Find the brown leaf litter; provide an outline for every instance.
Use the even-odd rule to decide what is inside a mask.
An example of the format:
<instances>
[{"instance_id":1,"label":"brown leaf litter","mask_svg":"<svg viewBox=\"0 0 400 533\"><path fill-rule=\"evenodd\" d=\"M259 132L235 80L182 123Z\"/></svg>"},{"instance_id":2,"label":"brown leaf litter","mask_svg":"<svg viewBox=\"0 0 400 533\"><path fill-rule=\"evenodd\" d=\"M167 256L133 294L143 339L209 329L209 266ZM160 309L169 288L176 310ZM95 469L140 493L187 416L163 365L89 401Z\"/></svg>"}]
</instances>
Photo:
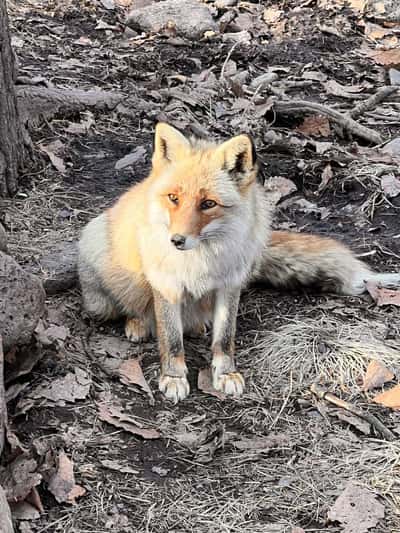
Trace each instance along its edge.
<instances>
[{"instance_id":1,"label":"brown leaf litter","mask_svg":"<svg viewBox=\"0 0 400 533\"><path fill-rule=\"evenodd\" d=\"M337 499L334 504L328 512L328 517L330 521L336 521L341 523L343 527L343 533L365 533L371 528L377 525L380 519L384 518L385 514L385 506L377 500L377 496L369 490L351 481L347 485L345 489Z\"/></svg>"},{"instance_id":2,"label":"brown leaf litter","mask_svg":"<svg viewBox=\"0 0 400 533\"><path fill-rule=\"evenodd\" d=\"M200 370L198 374L198 382L197 384L200 391L204 392L213 396L221 400L226 399L226 395L223 393L214 389L212 382L211 368L207 367Z\"/></svg>"},{"instance_id":3,"label":"brown leaf litter","mask_svg":"<svg viewBox=\"0 0 400 533\"><path fill-rule=\"evenodd\" d=\"M149 397L149 401L150 405L154 405L155 402L153 394L143 374L139 358L135 358L123 361L118 368L118 372L121 382L127 385L133 384L139 386L143 391L147 393Z\"/></svg>"},{"instance_id":4,"label":"brown leaf litter","mask_svg":"<svg viewBox=\"0 0 400 533\"><path fill-rule=\"evenodd\" d=\"M394 378L394 374L382 363L376 360L372 360L369 364L366 371L363 382L362 390L369 391L374 389L380 387L387 382L392 380Z\"/></svg>"},{"instance_id":5,"label":"brown leaf litter","mask_svg":"<svg viewBox=\"0 0 400 533\"><path fill-rule=\"evenodd\" d=\"M72 402L85 399L89 393L91 385L91 379L87 372L80 368L76 367L73 373L69 372L63 377L56 379L45 385L40 385L29 393L29 398L36 399L43 398L55 403L57 405L65 405L65 402Z\"/></svg>"},{"instance_id":6,"label":"brown leaf litter","mask_svg":"<svg viewBox=\"0 0 400 533\"><path fill-rule=\"evenodd\" d=\"M373 400L374 402L387 407L391 408L395 410L400 410L400 383L394 387L374 397Z\"/></svg>"},{"instance_id":7,"label":"brown leaf litter","mask_svg":"<svg viewBox=\"0 0 400 533\"><path fill-rule=\"evenodd\" d=\"M36 487L42 482L42 475L37 471L38 465L34 459L26 455L21 455L6 467L0 467L0 483L4 488L6 496L15 517L20 516L26 519L37 519L43 511L43 506L38 492Z\"/></svg>"},{"instance_id":8,"label":"brown leaf litter","mask_svg":"<svg viewBox=\"0 0 400 533\"><path fill-rule=\"evenodd\" d=\"M55 472L51 477L48 484L48 489L54 496L59 503L76 504L76 499L82 496L86 493L85 489L75 483L75 478L73 470L73 463L63 451L61 451L58 457L58 464Z\"/></svg>"},{"instance_id":9,"label":"brown leaf litter","mask_svg":"<svg viewBox=\"0 0 400 533\"><path fill-rule=\"evenodd\" d=\"M244 438L232 442L233 446L239 450L248 451L256 451L260 452L275 449L288 448L292 447L291 441L289 436L285 434L268 434L270 435L259 437L248 438Z\"/></svg>"},{"instance_id":10,"label":"brown leaf litter","mask_svg":"<svg viewBox=\"0 0 400 533\"><path fill-rule=\"evenodd\" d=\"M120 429L122 429L136 436L139 436L145 439L157 439L161 437L160 432L152 428L147 428L136 419L124 413L121 408L106 402L102 402L97 404L99 418L104 421Z\"/></svg>"},{"instance_id":11,"label":"brown leaf litter","mask_svg":"<svg viewBox=\"0 0 400 533\"><path fill-rule=\"evenodd\" d=\"M377 283L370 281L366 285L368 292L376 303L378 307L387 305L391 305L400 306L400 290L394 290L381 287Z\"/></svg>"},{"instance_id":12,"label":"brown leaf litter","mask_svg":"<svg viewBox=\"0 0 400 533\"><path fill-rule=\"evenodd\" d=\"M308 135L318 137L328 137L330 134L330 125L329 120L326 116L320 115L312 115L304 119L302 124L295 129L305 135Z\"/></svg>"}]
</instances>

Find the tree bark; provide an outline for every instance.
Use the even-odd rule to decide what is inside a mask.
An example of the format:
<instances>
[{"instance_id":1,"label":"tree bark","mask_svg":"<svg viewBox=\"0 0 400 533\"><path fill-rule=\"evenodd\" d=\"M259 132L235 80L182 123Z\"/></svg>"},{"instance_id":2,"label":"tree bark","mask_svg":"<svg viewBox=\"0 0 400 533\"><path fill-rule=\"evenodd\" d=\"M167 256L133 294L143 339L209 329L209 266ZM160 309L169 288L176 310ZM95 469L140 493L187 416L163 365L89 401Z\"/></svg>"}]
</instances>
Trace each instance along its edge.
<instances>
[{"instance_id":1,"label":"tree bark","mask_svg":"<svg viewBox=\"0 0 400 533\"><path fill-rule=\"evenodd\" d=\"M24 128L19 119L16 96L14 86L15 66L15 62L10 40L8 17L6 7L6 0L0 0L0 197L7 197L13 195L17 191L18 179L18 175L23 166L27 153L24 141Z\"/></svg>"},{"instance_id":2,"label":"tree bark","mask_svg":"<svg viewBox=\"0 0 400 533\"><path fill-rule=\"evenodd\" d=\"M5 493L0 485L0 533L13 533L14 531L13 526L10 509L7 501Z\"/></svg>"},{"instance_id":3,"label":"tree bark","mask_svg":"<svg viewBox=\"0 0 400 533\"><path fill-rule=\"evenodd\" d=\"M4 359L2 342L2 338L0 333L0 458L4 447L5 439L5 430L7 414L6 407L5 391L4 378Z\"/></svg>"}]
</instances>

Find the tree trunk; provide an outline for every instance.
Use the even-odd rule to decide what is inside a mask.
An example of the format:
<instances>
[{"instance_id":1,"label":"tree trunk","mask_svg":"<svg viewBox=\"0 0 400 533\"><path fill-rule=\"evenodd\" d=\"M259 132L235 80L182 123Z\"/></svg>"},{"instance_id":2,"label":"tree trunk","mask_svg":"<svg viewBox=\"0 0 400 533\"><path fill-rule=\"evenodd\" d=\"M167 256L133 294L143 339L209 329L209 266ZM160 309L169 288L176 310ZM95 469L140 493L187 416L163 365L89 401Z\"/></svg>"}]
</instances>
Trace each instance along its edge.
<instances>
[{"instance_id":1,"label":"tree trunk","mask_svg":"<svg viewBox=\"0 0 400 533\"><path fill-rule=\"evenodd\" d=\"M4 359L2 343L2 338L0 334L0 458L2 453L4 445L5 439L5 429L7 416L5 395L4 376Z\"/></svg>"},{"instance_id":2,"label":"tree trunk","mask_svg":"<svg viewBox=\"0 0 400 533\"><path fill-rule=\"evenodd\" d=\"M0 533L13 533L14 531L12 521L11 514L9 506L7 502L5 492L0 485Z\"/></svg>"},{"instance_id":3,"label":"tree trunk","mask_svg":"<svg viewBox=\"0 0 400 533\"><path fill-rule=\"evenodd\" d=\"M25 158L27 154L24 142L23 127L19 119L17 104L14 87L14 77L15 73L13 52L11 47L9 30L8 17L6 7L6 0L0 0L0 197L5 197L13 195L17 191L18 179L18 173L22 169Z\"/></svg>"}]
</instances>

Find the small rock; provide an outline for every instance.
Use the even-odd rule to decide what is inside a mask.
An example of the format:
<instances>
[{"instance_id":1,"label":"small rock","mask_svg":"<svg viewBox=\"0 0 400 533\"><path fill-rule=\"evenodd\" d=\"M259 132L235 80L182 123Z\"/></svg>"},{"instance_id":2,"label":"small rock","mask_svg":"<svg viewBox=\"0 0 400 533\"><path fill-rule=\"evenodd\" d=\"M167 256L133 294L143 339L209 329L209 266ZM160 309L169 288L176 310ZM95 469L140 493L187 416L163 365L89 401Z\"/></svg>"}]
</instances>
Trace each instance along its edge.
<instances>
[{"instance_id":1,"label":"small rock","mask_svg":"<svg viewBox=\"0 0 400 533\"><path fill-rule=\"evenodd\" d=\"M393 85L400 85L400 71L396 69L392 68L390 69L389 70L389 74L390 84Z\"/></svg>"},{"instance_id":2,"label":"small rock","mask_svg":"<svg viewBox=\"0 0 400 533\"><path fill-rule=\"evenodd\" d=\"M227 33L223 34L222 37L222 41L225 42L236 43L238 42L244 44L250 44L251 40L251 36L249 32L247 31L239 31L241 32Z\"/></svg>"},{"instance_id":3,"label":"small rock","mask_svg":"<svg viewBox=\"0 0 400 533\"><path fill-rule=\"evenodd\" d=\"M0 222L0 251L7 253L7 237L6 232L2 224Z\"/></svg>"},{"instance_id":4,"label":"small rock","mask_svg":"<svg viewBox=\"0 0 400 533\"><path fill-rule=\"evenodd\" d=\"M392 140L384 146L381 150L384 153L390 154L394 156L399 156L400 154L400 137L397 137Z\"/></svg>"},{"instance_id":5,"label":"small rock","mask_svg":"<svg viewBox=\"0 0 400 533\"><path fill-rule=\"evenodd\" d=\"M218 27L212 17L209 9L202 3L196 0L165 0L143 8L133 9L129 14L127 20L127 24L135 30L151 32L156 33L173 28L177 35L183 36L192 39L197 39L202 37L206 31L217 31Z\"/></svg>"},{"instance_id":6,"label":"small rock","mask_svg":"<svg viewBox=\"0 0 400 533\"><path fill-rule=\"evenodd\" d=\"M77 268L78 258L78 248L76 242L65 242L60 244L57 248L48 251L40 260L38 266L32 267L32 272L41 278L44 288L47 294L54 294L68 290L76 285L78 278Z\"/></svg>"},{"instance_id":7,"label":"small rock","mask_svg":"<svg viewBox=\"0 0 400 533\"><path fill-rule=\"evenodd\" d=\"M218 9L224 9L235 6L238 2L238 0L217 0L214 2L214 6Z\"/></svg>"},{"instance_id":8,"label":"small rock","mask_svg":"<svg viewBox=\"0 0 400 533\"><path fill-rule=\"evenodd\" d=\"M253 79L249 87L253 90L261 90L263 89L275 81L277 81L279 77L275 72L267 72Z\"/></svg>"},{"instance_id":9,"label":"small rock","mask_svg":"<svg viewBox=\"0 0 400 533\"><path fill-rule=\"evenodd\" d=\"M20 267L12 258L0 251L0 331L2 331L4 351L7 352L12 347L18 344L25 344L29 342L40 318L43 315L45 307L45 294L42 284L38 278Z\"/></svg>"}]
</instances>

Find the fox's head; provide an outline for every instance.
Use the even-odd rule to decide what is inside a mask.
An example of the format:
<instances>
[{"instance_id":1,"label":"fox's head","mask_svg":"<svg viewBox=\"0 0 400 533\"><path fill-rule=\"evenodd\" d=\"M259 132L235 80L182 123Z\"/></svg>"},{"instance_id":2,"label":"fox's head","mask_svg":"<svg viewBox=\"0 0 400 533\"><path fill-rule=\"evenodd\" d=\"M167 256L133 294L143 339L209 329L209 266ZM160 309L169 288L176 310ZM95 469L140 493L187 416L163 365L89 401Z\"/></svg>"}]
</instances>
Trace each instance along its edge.
<instances>
[{"instance_id":1,"label":"fox's head","mask_svg":"<svg viewBox=\"0 0 400 533\"><path fill-rule=\"evenodd\" d=\"M197 247L202 242L215 240L232 230L232 221L237 220L256 180L258 170L254 145L250 137L246 135L239 135L219 144L189 139L176 129L164 123L160 123L156 126L151 189L153 199L151 213L153 222L166 226L171 245L180 250L189 250Z\"/></svg>"}]
</instances>

